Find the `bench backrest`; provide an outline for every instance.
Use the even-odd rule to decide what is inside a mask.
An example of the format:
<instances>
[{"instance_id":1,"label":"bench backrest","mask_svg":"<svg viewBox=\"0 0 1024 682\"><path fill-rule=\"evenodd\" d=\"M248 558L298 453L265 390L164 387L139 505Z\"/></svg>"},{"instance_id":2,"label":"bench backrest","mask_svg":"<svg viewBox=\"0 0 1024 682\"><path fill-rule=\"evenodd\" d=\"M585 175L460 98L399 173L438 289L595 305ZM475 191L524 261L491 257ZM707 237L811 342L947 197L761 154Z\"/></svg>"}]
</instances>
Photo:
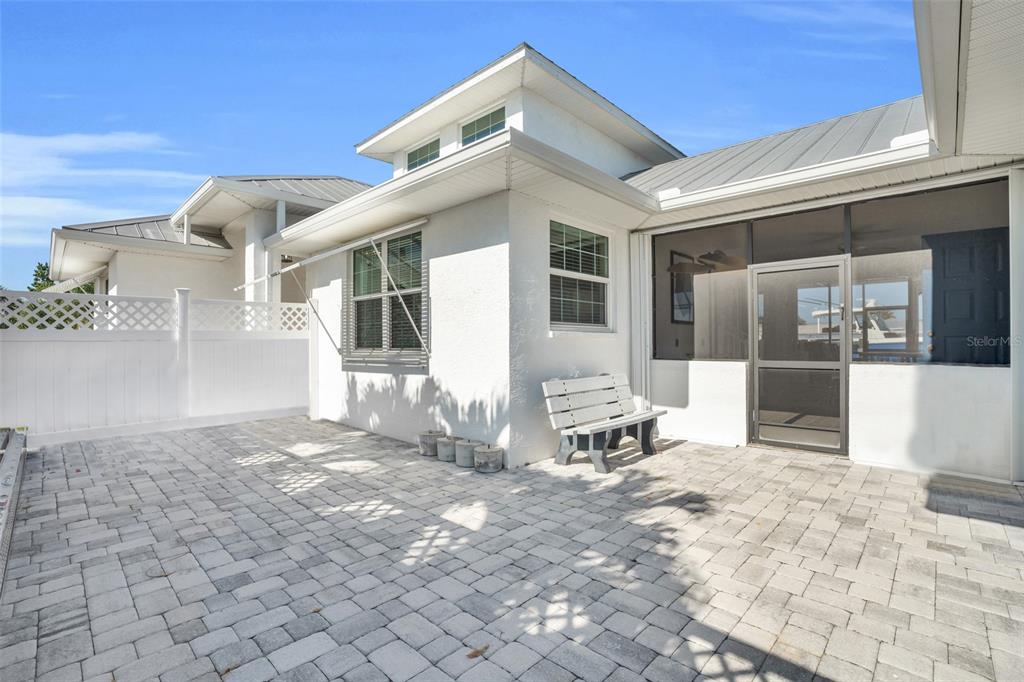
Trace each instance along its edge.
<instances>
[{"instance_id":1,"label":"bench backrest","mask_svg":"<svg viewBox=\"0 0 1024 682\"><path fill-rule=\"evenodd\" d=\"M626 374L614 374L574 379L558 379L547 381L542 384L551 423L553 427L558 430L605 419L626 415L636 410Z\"/></svg>"}]
</instances>

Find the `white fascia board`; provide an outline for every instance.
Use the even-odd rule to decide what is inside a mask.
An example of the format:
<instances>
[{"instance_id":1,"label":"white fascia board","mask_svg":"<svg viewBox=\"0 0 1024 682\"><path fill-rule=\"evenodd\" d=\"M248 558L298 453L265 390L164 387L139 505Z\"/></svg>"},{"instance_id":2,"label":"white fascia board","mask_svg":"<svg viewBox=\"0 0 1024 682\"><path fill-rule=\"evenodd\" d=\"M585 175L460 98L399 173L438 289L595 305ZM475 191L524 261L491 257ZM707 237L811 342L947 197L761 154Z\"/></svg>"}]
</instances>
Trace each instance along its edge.
<instances>
[{"instance_id":1,"label":"white fascia board","mask_svg":"<svg viewBox=\"0 0 1024 682\"><path fill-rule=\"evenodd\" d=\"M191 257L203 260L222 261L231 257L234 250L196 245L186 245L177 243L83 231L62 229L53 231L54 244L58 241L69 243L76 242L106 248L112 251L125 251L184 257Z\"/></svg>"},{"instance_id":2,"label":"white fascia board","mask_svg":"<svg viewBox=\"0 0 1024 682\"><path fill-rule=\"evenodd\" d=\"M355 145L355 150L358 154L381 160L390 160L390 156L396 150L389 150L382 152L376 152L371 148L386 138L399 128L410 124L467 91L483 81L526 58L530 48L524 44L519 46L510 53L478 71L465 79L402 116L381 130Z\"/></svg>"},{"instance_id":3,"label":"white fascia board","mask_svg":"<svg viewBox=\"0 0 1024 682\"><path fill-rule=\"evenodd\" d=\"M965 52L960 40L966 40L961 31L963 4L960 0L941 2L930 0L914 0L913 8L924 104L929 133L939 151L945 154L957 153L959 116L960 76L961 54ZM967 15L971 12L968 6Z\"/></svg>"},{"instance_id":4,"label":"white fascia board","mask_svg":"<svg viewBox=\"0 0 1024 682\"><path fill-rule=\"evenodd\" d=\"M883 150L863 155L751 179L681 194L678 189L667 189L658 193L661 212L721 201L748 195L768 192L882 169L923 160L935 155L935 151L930 141L895 149Z\"/></svg>"},{"instance_id":5,"label":"white fascia board","mask_svg":"<svg viewBox=\"0 0 1024 682\"><path fill-rule=\"evenodd\" d=\"M193 214L198 211L219 192L226 192L236 196L240 195L250 197L275 201L283 201L287 204L300 205L321 210L328 208L336 203L328 200L318 199L276 189L256 186L251 184L219 177L210 177L177 209L173 212L170 219L171 225L175 226L181 222L186 214Z\"/></svg>"},{"instance_id":6,"label":"white fascia board","mask_svg":"<svg viewBox=\"0 0 1024 682\"><path fill-rule=\"evenodd\" d=\"M480 141L413 171L394 178L292 225L280 232L268 236L263 242L265 249L280 249L284 246L338 222L449 178L454 174L469 171L502 155L514 156L650 214L657 212L658 204L652 196L625 183L515 129L507 129L500 133Z\"/></svg>"},{"instance_id":7,"label":"white fascia board","mask_svg":"<svg viewBox=\"0 0 1024 682\"><path fill-rule=\"evenodd\" d=\"M495 157L507 153L510 142L512 130L506 130L423 166L373 187L267 237L263 242L266 249L276 249L337 222L385 203L403 195L443 180L453 172L465 170L486 163Z\"/></svg>"},{"instance_id":8,"label":"white fascia board","mask_svg":"<svg viewBox=\"0 0 1024 682\"><path fill-rule=\"evenodd\" d=\"M214 181L214 177L208 177L199 187L195 189L185 201L171 214L170 221L172 227L181 222L186 213L193 213L211 198Z\"/></svg>"},{"instance_id":9,"label":"white fascia board","mask_svg":"<svg viewBox=\"0 0 1024 682\"><path fill-rule=\"evenodd\" d=\"M61 270L66 241L59 238L59 233L63 231L55 227L51 232L50 248L49 271L48 275L52 281L59 281L63 279Z\"/></svg>"}]
</instances>

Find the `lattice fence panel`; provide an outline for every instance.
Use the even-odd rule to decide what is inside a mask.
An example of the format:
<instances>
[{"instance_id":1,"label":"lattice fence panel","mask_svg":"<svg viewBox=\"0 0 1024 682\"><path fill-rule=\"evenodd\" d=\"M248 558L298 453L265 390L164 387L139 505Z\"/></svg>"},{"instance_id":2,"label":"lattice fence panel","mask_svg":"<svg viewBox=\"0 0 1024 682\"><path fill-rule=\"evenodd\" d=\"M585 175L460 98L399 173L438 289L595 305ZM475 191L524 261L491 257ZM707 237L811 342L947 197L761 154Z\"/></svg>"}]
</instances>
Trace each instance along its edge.
<instances>
[{"instance_id":1,"label":"lattice fence panel","mask_svg":"<svg viewBox=\"0 0 1024 682\"><path fill-rule=\"evenodd\" d=\"M9 291L0 291L0 330L29 330L71 332L86 331L169 331L174 329L176 317L175 303L172 299L76 294Z\"/></svg>"},{"instance_id":2,"label":"lattice fence panel","mask_svg":"<svg viewBox=\"0 0 1024 682\"><path fill-rule=\"evenodd\" d=\"M192 302L190 312L190 326L197 331L264 331L305 333L308 328L308 306L304 304L197 300Z\"/></svg>"}]
</instances>

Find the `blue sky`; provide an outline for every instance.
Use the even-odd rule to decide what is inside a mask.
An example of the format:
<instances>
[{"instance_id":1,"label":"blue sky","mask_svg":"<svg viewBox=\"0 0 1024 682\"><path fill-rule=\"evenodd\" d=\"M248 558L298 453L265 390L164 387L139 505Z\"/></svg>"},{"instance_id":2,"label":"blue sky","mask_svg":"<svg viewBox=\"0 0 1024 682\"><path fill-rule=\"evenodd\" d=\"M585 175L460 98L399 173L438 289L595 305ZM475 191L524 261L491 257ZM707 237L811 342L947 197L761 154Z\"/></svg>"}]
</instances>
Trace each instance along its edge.
<instances>
[{"instance_id":1,"label":"blue sky","mask_svg":"<svg viewBox=\"0 0 1024 682\"><path fill-rule=\"evenodd\" d=\"M353 143L525 40L688 154L696 153L920 93L910 1L893 3L741 2L689 3L240 3L4 3L0 8L0 120L2 167L0 194L0 285L23 289L36 262L48 259L49 229L64 224L171 212L206 176L222 174L338 174L377 184L390 174L386 164L356 156Z\"/></svg>"}]
</instances>

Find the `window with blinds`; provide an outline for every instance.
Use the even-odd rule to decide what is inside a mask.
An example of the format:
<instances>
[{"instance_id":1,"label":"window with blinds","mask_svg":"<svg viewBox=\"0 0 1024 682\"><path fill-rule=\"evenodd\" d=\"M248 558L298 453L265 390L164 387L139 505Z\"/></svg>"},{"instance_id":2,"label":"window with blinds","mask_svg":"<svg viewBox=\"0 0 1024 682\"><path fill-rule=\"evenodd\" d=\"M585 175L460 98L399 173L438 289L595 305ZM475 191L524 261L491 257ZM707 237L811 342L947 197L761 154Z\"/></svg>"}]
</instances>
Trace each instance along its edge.
<instances>
[{"instance_id":1,"label":"window with blinds","mask_svg":"<svg viewBox=\"0 0 1024 682\"><path fill-rule=\"evenodd\" d=\"M349 350L353 359L365 359L369 356L401 356L411 351L424 351L420 338L425 336L424 278L422 252L422 235L418 232L376 242L376 250L373 245L352 251L352 264L349 288L351 292ZM388 264L386 269L381 267L381 257Z\"/></svg>"},{"instance_id":2,"label":"window with blinds","mask_svg":"<svg viewBox=\"0 0 1024 682\"><path fill-rule=\"evenodd\" d=\"M607 327L607 290L609 278L609 241L607 237L555 221L550 221L549 238L549 286L550 322L556 326Z\"/></svg>"}]
</instances>

